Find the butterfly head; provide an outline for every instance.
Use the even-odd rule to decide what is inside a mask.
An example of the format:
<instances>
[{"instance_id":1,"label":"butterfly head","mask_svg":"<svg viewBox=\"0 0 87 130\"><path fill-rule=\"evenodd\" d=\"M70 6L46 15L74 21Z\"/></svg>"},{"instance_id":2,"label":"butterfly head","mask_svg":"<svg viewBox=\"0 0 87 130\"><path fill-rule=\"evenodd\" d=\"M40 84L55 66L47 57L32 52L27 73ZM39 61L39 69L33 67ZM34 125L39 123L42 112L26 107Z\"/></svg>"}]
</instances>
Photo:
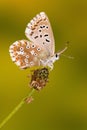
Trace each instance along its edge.
<instances>
[{"instance_id":1,"label":"butterfly head","mask_svg":"<svg viewBox=\"0 0 87 130\"><path fill-rule=\"evenodd\" d=\"M57 60L59 59L59 54L57 53L56 52L54 56L56 61Z\"/></svg>"}]
</instances>

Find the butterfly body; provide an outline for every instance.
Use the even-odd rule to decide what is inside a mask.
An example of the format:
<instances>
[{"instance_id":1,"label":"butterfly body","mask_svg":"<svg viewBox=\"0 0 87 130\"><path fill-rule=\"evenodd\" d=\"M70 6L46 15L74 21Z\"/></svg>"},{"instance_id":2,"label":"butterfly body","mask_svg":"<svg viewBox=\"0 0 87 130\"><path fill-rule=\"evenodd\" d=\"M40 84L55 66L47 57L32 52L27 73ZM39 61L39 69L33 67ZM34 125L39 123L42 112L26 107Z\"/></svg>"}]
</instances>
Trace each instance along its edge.
<instances>
[{"instance_id":1,"label":"butterfly body","mask_svg":"<svg viewBox=\"0 0 87 130\"><path fill-rule=\"evenodd\" d=\"M49 66L51 69L52 71L53 67L53 63L57 60L59 60L59 54L56 58L56 54L52 55L54 56L47 58L49 59L44 60L40 60L43 67L44 66Z\"/></svg>"}]
</instances>

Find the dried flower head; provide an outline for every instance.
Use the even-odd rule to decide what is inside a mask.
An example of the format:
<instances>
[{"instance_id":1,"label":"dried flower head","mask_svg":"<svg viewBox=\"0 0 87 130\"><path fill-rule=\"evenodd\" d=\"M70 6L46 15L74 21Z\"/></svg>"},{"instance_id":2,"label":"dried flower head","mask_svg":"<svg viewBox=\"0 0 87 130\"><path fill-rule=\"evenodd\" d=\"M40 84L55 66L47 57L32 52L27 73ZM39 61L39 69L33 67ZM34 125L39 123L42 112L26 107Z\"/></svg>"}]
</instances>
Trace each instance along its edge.
<instances>
[{"instance_id":1,"label":"dried flower head","mask_svg":"<svg viewBox=\"0 0 87 130\"><path fill-rule=\"evenodd\" d=\"M48 82L49 71L48 68L40 68L42 69L38 69L34 70L32 76L31 74L31 79L30 84L31 88L33 88L37 90L41 90L44 86L46 86L47 81Z\"/></svg>"}]
</instances>

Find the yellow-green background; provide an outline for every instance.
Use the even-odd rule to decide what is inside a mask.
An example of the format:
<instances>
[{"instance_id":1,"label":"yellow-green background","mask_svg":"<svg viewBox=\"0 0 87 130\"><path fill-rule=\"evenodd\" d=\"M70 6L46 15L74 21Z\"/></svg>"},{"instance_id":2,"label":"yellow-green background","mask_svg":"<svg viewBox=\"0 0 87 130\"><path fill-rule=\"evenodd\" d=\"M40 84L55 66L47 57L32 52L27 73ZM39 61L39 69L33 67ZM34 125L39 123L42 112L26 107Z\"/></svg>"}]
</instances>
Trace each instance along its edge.
<instances>
[{"instance_id":1,"label":"yellow-green background","mask_svg":"<svg viewBox=\"0 0 87 130\"><path fill-rule=\"evenodd\" d=\"M62 49L65 45L65 41L70 41L70 46L68 50L63 54L70 55L76 57L72 60L61 56L60 60L55 63L53 71L50 74L49 82L47 86L40 92L36 92L33 97L34 97L34 101L29 105L25 104L14 116L1 130L87 130L87 78L86 74L87 70L87 0L0 0L0 123L20 101L29 91L28 82L29 82L27 76L29 72L29 69L25 70L21 70L14 64L12 62L9 55L9 46L15 41L21 39L26 39L24 32L27 24L36 14L42 11L46 12L50 20L53 29L55 40L56 51Z\"/></svg>"}]
</instances>

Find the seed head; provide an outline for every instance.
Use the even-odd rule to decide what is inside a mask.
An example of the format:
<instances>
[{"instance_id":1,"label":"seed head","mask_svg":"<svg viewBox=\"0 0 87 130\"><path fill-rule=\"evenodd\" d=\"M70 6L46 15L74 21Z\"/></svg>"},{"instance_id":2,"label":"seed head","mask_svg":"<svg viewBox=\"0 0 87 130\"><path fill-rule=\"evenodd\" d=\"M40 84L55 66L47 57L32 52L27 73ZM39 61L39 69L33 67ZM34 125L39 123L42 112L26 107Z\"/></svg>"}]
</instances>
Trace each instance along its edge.
<instances>
[{"instance_id":1,"label":"seed head","mask_svg":"<svg viewBox=\"0 0 87 130\"><path fill-rule=\"evenodd\" d=\"M37 90L41 90L44 86L45 88L47 81L48 83L49 70L46 68L40 68L42 69L38 69L34 70L32 75L31 76L30 86L35 89Z\"/></svg>"}]
</instances>

